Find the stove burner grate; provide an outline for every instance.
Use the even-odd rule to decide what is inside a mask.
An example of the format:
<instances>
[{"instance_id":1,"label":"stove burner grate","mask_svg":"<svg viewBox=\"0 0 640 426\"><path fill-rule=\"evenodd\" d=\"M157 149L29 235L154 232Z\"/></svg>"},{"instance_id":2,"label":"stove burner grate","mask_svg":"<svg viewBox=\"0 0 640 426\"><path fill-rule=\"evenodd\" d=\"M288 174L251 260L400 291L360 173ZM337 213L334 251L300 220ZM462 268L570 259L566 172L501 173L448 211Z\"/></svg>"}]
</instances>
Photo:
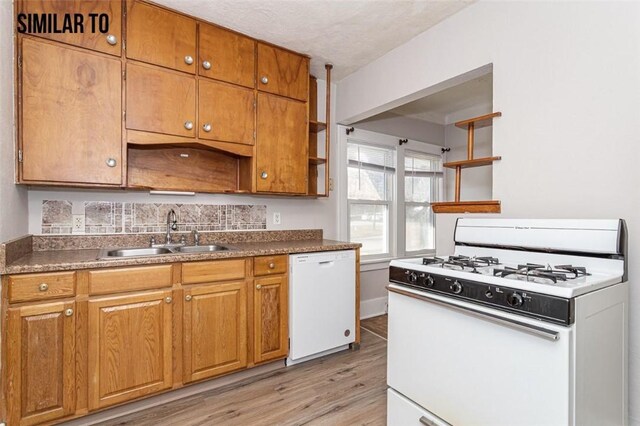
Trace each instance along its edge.
<instances>
[{"instance_id":1,"label":"stove burner grate","mask_svg":"<svg viewBox=\"0 0 640 426\"><path fill-rule=\"evenodd\" d=\"M554 283L589 275L586 271L586 267L577 267L570 265L556 265L554 270L550 265L544 266L545 265L527 263L516 268L507 267L501 268L494 268L493 273L494 276L507 277L512 275L526 277L527 280L539 278L550 280Z\"/></svg>"},{"instance_id":2,"label":"stove burner grate","mask_svg":"<svg viewBox=\"0 0 640 426\"><path fill-rule=\"evenodd\" d=\"M471 269L471 272L476 273L481 273L476 269L479 268L486 267L499 264L499 260L497 258L488 256L482 257L471 257L459 255L460 256L450 256L446 259L437 257L429 258L423 258L423 265L431 265L452 268L459 268L460 270Z\"/></svg>"}]
</instances>

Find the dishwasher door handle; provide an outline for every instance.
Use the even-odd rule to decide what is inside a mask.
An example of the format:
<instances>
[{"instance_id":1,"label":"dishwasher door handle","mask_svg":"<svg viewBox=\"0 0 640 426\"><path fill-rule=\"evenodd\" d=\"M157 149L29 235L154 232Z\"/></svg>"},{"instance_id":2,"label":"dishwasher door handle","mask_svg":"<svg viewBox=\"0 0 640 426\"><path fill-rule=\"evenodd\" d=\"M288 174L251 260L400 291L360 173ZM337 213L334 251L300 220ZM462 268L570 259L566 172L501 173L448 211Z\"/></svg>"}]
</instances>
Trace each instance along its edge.
<instances>
[{"instance_id":1,"label":"dishwasher door handle","mask_svg":"<svg viewBox=\"0 0 640 426\"><path fill-rule=\"evenodd\" d=\"M326 266L330 266L334 264L336 262L332 261L323 261L318 263L320 264L318 265Z\"/></svg>"}]
</instances>

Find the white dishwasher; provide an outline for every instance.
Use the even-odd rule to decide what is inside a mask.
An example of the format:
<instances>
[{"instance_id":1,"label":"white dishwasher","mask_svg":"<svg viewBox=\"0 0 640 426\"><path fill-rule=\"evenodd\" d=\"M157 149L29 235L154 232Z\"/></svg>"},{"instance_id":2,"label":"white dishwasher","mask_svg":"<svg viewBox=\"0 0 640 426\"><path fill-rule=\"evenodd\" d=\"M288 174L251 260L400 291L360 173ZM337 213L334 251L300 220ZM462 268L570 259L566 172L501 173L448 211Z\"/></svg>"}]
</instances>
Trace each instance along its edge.
<instances>
[{"instance_id":1,"label":"white dishwasher","mask_svg":"<svg viewBox=\"0 0 640 426\"><path fill-rule=\"evenodd\" d=\"M287 365L291 365L344 349L355 340L355 313L356 287L355 250L347 250L290 255L289 262L290 267L289 300L289 327L290 347Z\"/></svg>"}]
</instances>

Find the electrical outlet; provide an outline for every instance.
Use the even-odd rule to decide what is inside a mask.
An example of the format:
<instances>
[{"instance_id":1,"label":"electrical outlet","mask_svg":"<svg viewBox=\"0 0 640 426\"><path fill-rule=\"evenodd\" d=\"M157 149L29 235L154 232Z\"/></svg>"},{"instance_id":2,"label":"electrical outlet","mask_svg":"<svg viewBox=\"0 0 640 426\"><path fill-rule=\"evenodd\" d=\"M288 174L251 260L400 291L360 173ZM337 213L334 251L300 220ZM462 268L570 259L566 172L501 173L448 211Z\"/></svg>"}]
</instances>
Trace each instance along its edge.
<instances>
[{"instance_id":1,"label":"electrical outlet","mask_svg":"<svg viewBox=\"0 0 640 426\"><path fill-rule=\"evenodd\" d=\"M72 233L84 233L85 231L85 215L83 214L73 214L73 218L72 220L73 222Z\"/></svg>"},{"instance_id":2,"label":"electrical outlet","mask_svg":"<svg viewBox=\"0 0 640 426\"><path fill-rule=\"evenodd\" d=\"M273 221L274 225L280 225L281 223L281 216L280 212L274 212L273 215Z\"/></svg>"},{"instance_id":3,"label":"electrical outlet","mask_svg":"<svg viewBox=\"0 0 640 426\"><path fill-rule=\"evenodd\" d=\"M329 191L333 191L334 189L334 185L333 178L329 178Z\"/></svg>"}]
</instances>

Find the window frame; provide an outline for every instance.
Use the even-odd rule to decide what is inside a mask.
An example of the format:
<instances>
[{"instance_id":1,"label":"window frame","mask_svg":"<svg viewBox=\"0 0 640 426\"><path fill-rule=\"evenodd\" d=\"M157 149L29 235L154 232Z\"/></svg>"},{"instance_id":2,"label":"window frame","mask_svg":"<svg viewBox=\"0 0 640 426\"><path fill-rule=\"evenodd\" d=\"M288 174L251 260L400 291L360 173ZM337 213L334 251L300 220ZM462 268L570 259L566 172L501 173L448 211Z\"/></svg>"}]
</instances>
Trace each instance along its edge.
<instances>
[{"instance_id":1,"label":"window frame","mask_svg":"<svg viewBox=\"0 0 640 426\"><path fill-rule=\"evenodd\" d=\"M403 247L404 249L404 256L415 257L422 255L435 255L436 248L435 245L435 234L434 237L434 249L416 250L411 251L407 250L406 237L406 211L408 206L426 206L430 208L432 203L428 202L407 201L403 199L404 205L402 209L404 213L404 219L402 222L404 241ZM442 185L440 189L433 185L431 187L431 200L438 200L438 194L442 198L446 192L444 187L445 181L444 167L443 166L439 172L417 172L433 176L440 174L442 181ZM404 159L408 156L407 153L423 154L440 158L441 162L443 162L443 154L435 154L409 149L405 149L403 156L403 173L405 170L405 163ZM435 229L435 216L434 218L434 231ZM405 173L405 179L408 174ZM406 179L402 184L406 183ZM405 193L403 191L403 198Z\"/></svg>"},{"instance_id":2,"label":"window frame","mask_svg":"<svg viewBox=\"0 0 640 426\"><path fill-rule=\"evenodd\" d=\"M388 259L392 256L394 249L393 243L394 241L394 204L396 199L397 181L397 152L394 153L395 160L394 169L389 190L391 200L360 200L348 198L348 157L346 154L348 141L345 146L344 166L346 179L345 180L345 192L347 207L347 216L345 217L346 225L347 241L350 241L351 236L350 233L350 220L351 208L353 204L370 205L382 205L387 206L387 246L388 250L383 253L368 255L362 255L363 259L371 260ZM353 138L348 138L355 143L365 146L389 150L389 146L363 141Z\"/></svg>"},{"instance_id":3,"label":"window frame","mask_svg":"<svg viewBox=\"0 0 640 426\"><path fill-rule=\"evenodd\" d=\"M337 188L338 209L338 237L349 241L350 236L349 215L351 202L348 198L348 175L347 144L351 142L382 148L395 148L395 173L392 188L392 199L389 214L389 253L362 256L362 264L385 262L398 257L419 256L427 256L435 254L437 247L432 250L406 251L405 180L405 152L409 151L442 157L442 146L409 139L406 143L399 145L399 137L360 129L356 129L347 136L346 132L347 126L338 125L338 147L337 158L339 166L337 171L339 184ZM446 193L446 182L443 171L443 183L441 197ZM374 204L374 202L363 201L362 204ZM388 203L384 201L380 203Z\"/></svg>"}]
</instances>

